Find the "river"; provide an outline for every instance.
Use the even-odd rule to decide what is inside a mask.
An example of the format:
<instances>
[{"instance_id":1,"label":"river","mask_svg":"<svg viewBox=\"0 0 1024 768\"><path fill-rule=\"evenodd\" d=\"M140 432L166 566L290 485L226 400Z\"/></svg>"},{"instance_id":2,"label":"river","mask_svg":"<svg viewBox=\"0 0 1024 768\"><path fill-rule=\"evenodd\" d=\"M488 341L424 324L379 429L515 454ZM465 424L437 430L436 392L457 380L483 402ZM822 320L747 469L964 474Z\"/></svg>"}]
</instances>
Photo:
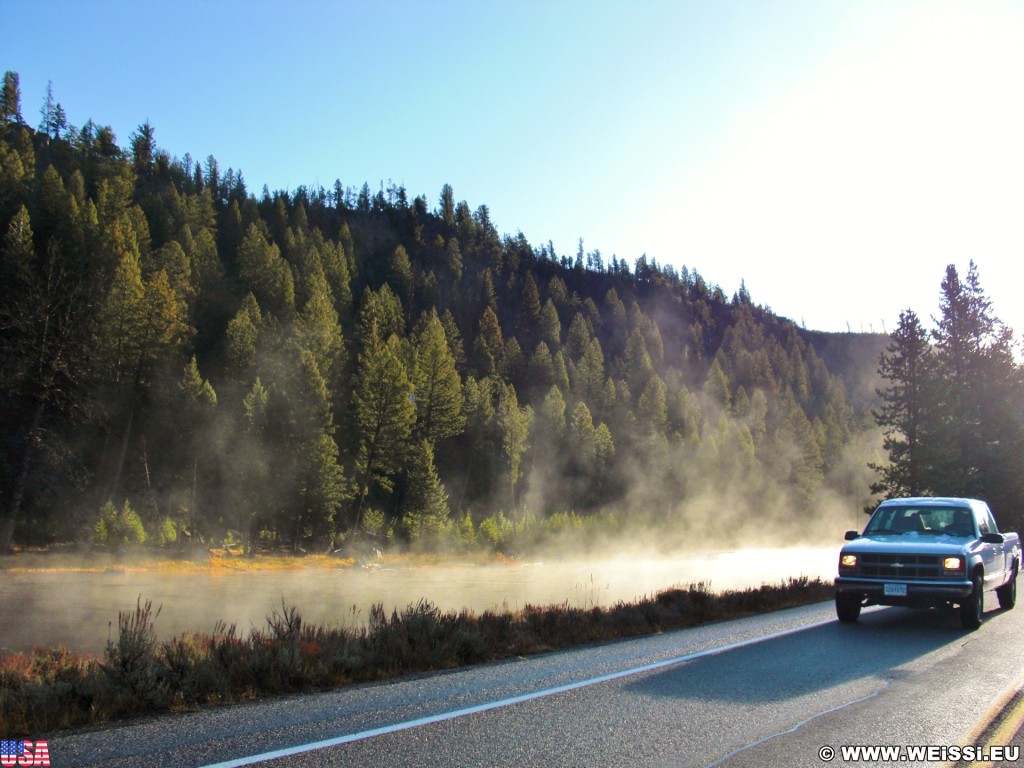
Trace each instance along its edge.
<instances>
[{"instance_id":1,"label":"river","mask_svg":"<svg viewBox=\"0 0 1024 768\"><path fill-rule=\"evenodd\" d=\"M38 646L62 646L79 653L101 653L110 637L116 640L118 611L132 610L140 598L161 609L154 625L161 640L189 631L210 632L218 621L237 624L240 631L264 625L266 616L284 605L297 608L305 622L346 627L363 626L372 604L382 603L389 612L426 599L442 610L516 610L526 605L564 604L587 608L631 601L668 588L703 581L714 591L758 586L801 576L832 579L838 547L804 547L781 549L753 549L648 559L640 557L476 565L472 564L336 566L297 569L240 571L219 569L180 574L157 569L141 570L113 567L95 570L8 569L0 572L0 615L6 617L0 630L0 651L26 651Z\"/></svg>"}]
</instances>

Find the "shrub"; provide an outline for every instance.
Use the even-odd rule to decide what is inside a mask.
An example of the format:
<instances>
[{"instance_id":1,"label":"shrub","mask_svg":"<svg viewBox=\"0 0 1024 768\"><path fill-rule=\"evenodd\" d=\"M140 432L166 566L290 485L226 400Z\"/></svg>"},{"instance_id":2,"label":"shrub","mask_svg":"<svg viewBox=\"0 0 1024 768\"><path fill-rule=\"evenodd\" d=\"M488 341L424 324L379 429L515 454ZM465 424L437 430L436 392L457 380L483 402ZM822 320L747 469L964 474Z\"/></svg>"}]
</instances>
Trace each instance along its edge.
<instances>
[{"instance_id":1,"label":"shrub","mask_svg":"<svg viewBox=\"0 0 1024 768\"><path fill-rule=\"evenodd\" d=\"M496 550L503 549L509 545L514 533L514 525L501 511L484 519L478 527L478 535L481 540L485 541Z\"/></svg>"},{"instance_id":2,"label":"shrub","mask_svg":"<svg viewBox=\"0 0 1024 768\"><path fill-rule=\"evenodd\" d=\"M157 537L160 545L163 546L176 543L178 534L177 527L173 519L169 516L165 516L158 522Z\"/></svg>"},{"instance_id":3,"label":"shrub","mask_svg":"<svg viewBox=\"0 0 1024 768\"><path fill-rule=\"evenodd\" d=\"M143 602L139 597L135 611L119 612L119 635L116 643L108 640L105 656L105 663L101 665L119 695L114 707L117 712L132 713L161 708L165 703L161 676L161 667L156 656L157 642L154 622L160 611L159 607L154 614L151 601Z\"/></svg>"},{"instance_id":4,"label":"shrub","mask_svg":"<svg viewBox=\"0 0 1024 768\"><path fill-rule=\"evenodd\" d=\"M363 515L362 526L368 533L374 536L380 536L387 522L385 514L382 510L375 508L370 508L365 510Z\"/></svg>"},{"instance_id":5,"label":"shrub","mask_svg":"<svg viewBox=\"0 0 1024 768\"><path fill-rule=\"evenodd\" d=\"M457 522L456 527L456 535L459 542L464 549L471 549L477 542L477 535L470 513L466 512Z\"/></svg>"},{"instance_id":6,"label":"shrub","mask_svg":"<svg viewBox=\"0 0 1024 768\"><path fill-rule=\"evenodd\" d=\"M575 512L557 512L553 514L547 519L545 524L550 533L554 533L573 532L582 530L584 525L583 519Z\"/></svg>"},{"instance_id":7,"label":"shrub","mask_svg":"<svg viewBox=\"0 0 1024 768\"><path fill-rule=\"evenodd\" d=\"M146 539L146 534L142 521L126 499L119 511L110 500L101 508L100 515L95 527L95 539L98 544L109 546L119 546L127 544L142 544Z\"/></svg>"}]
</instances>

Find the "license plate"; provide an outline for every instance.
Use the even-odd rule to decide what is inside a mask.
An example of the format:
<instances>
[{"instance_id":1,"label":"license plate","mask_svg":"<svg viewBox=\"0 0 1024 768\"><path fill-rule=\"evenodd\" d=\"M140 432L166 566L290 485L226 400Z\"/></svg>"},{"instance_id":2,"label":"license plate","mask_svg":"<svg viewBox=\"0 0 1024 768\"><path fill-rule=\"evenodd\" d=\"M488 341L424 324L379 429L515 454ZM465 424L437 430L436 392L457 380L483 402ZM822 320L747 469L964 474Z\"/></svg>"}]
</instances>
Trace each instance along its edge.
<instances>
[{"instance_id":1,"label":"license plate","mask_svg":"<svg viewBox=\"0 0 1024 768\"><path fill-rule=\"evenodd\" d=\"M892 596L907 597L907 585L903 584L892 584L888 583L884 585L884 596Z\"/></svg>"}]
</instances>

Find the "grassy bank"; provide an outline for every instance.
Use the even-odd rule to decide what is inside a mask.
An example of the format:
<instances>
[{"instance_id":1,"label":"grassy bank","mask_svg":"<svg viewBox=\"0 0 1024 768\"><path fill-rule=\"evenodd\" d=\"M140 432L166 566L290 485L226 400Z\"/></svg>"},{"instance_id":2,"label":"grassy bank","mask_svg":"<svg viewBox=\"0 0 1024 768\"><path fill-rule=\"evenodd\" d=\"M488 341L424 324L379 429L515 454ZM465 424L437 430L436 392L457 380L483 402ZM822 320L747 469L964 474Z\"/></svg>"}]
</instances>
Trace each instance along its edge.
<instances>
[{"instance_id":1,"label":"grassy bank","mask_svg":"<svg viewBox=\"0 0 1024 768\"><path fill-rule=\"evenodd\" d=\"M135 609L119 614L117 640L111 640L101 658L79 657L63 649L41 649L28 654L12 654L0 660L0 734L35 734L151 713L182 710L285 693L312 691L536 653L582 644L668 631L831 599L832 584L800 577L778 584L712 594L705 583L663 591L653 597L607 607L577 608L565 604L501 612L443 612L425 600L388 615L380 605L372 607L366 627L353 629L306 625L296 608L284 606L267 617L266 626L241 635L234 626L218 625L211 634L187 634L159 642L153 624L160 611L140 598Z\"/></svg>"}]
</instances>

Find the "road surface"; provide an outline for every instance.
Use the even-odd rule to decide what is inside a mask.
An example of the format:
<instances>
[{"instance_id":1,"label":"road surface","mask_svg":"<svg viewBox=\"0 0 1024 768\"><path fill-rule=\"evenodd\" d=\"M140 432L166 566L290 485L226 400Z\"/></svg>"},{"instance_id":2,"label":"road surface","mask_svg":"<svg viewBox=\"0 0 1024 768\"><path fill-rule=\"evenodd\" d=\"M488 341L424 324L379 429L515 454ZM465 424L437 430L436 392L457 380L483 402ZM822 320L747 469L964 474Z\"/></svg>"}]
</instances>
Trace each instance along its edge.
<instances>
[{"instance_id":1,"label":"road surface","mask_svg":"<svg viewBox=\"0 0 1024 768\"><path fill-rule=\"evenodd\" d=\"M889 608L866 609L857 625L838 624L831 602L700 628L380 684L162 717L96 730L49 736L52 766L63 768L74 766L192 768L359 766L729 766L919 765L907 749L930 746L932 758L970 738L1019 681L1024 655L1019 639L1024 628L1024 609L1002 612L988 594L985 622L977 632L962 631L957 614ZM899 747L899 759L874 760L848 753L851 747Z\"/></svg>"}]
</instances>

